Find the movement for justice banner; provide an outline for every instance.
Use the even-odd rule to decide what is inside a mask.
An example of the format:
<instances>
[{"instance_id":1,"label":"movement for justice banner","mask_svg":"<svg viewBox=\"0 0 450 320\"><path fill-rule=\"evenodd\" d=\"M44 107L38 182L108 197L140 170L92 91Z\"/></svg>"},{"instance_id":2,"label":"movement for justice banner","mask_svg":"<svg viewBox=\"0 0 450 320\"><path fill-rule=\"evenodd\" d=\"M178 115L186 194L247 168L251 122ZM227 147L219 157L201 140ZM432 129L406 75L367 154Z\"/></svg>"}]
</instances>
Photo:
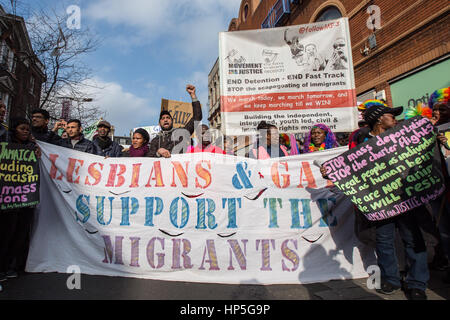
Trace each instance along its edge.
<instances>
[{"instance_id":1,"label":"movement for justice banner","mask_svg":"<svg viewBox=\"0 0 450 320\"><path fill-rule=\"evenodd\" d=\"M33 148L25 147L19 144L3 142L0 145L0 210L10 210L36 206L39 202L39 164Z\"/></svg>"},{"instance_id":2,"label":"movement for justice banner","mask_svg":"<svg viewBox=\"0 0 450 320\"><path fill-rule=\"evenodd\" d=\"M339 189L347 195L369 220L374 221L384 220L402 214L436 199L444 192L445 188L439 156L436 156L437 149L436 136L433 126L429 120L420 116L416 116L399 124L393 128L348 151L343 154L324 163L328 176Z\"/></svg>"},{"instance_id":3,"label":"movement for justice banner","mask_svg":"<svg viewBox=\"0 0 450 320\"><path fill-rule=\"evenodd\" d=\"M27 272L65 272L69 266L76 265L86 274L104 275L193 282L274 284L305 283L367 277L366 267L375 263L373 251L360 243L354 235L354 216L352 203L343 196L336 195L322 178L318 168L312 164L317 157L326 160L344 152L346 147L324 152L262 161L219 154L199 153L176 155L169 159L145 158L104 158L39 142L43 151L42 162L41 206L27 264Z\"/></svg>"},{"instance_id":4,"label":"movement for justice banner","mask_svg":"<svg viewBox=\"0 0 450 320\"><path fill-rule=\"evenodd\" d=\"M336 132L350 132L356 129L358 117L348 19L340 19L304 25L245 31L222 32L219 36L219 52L221 95L221 109L223 122L227 135L247 135L255 132L257 124L262 120L275 124L282 133L308 132L314 123L324 123Z\"/></svg>"}]
</instances>

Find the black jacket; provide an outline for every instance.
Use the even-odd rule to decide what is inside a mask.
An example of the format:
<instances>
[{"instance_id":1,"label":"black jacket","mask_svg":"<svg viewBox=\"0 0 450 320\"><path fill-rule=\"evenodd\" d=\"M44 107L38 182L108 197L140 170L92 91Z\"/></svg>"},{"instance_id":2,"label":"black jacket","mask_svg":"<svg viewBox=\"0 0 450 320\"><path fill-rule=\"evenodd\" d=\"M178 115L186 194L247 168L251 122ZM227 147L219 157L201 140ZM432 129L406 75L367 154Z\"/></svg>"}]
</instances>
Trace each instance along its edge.
<instances>
[{"instance_id":1,"label":"black jacket","mask_svg":"<svg viewBox=\"0 0 450 320\"><path fill-rule=\"evenodd\" d=\"M194 131L196 123L198 125L202 118L202 113L201 106L200 102L197 100L192 102L193 110L193 116L184 128L174 128L168 131L161 130L155 138L151 140L149 153L151 157L161 157L157 154L157 150L161 148L167 149L169 151L173 154L184 153L184 152L190 144L190 137Z\"/></svg>"},{"instance_id":2,"label":"black jacket","mask_svg":"<svg viewBox=\"0 0 450 320\"><path fill-rule=\"evenodd\" d=\"M72 149L96 155L102 155L102 152L99 147L89 140L84 138L84 135L81 135L81 139L73 146L70 138L63 139L63 146Z\"/></svg>"}]
</instances>

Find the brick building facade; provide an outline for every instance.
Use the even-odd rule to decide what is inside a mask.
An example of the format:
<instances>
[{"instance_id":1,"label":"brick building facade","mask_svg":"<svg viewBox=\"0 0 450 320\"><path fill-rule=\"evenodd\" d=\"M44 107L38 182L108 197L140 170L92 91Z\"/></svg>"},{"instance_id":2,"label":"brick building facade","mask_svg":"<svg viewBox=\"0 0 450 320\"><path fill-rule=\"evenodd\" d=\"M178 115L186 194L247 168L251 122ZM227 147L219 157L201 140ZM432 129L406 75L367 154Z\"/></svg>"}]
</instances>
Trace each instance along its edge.
<instances>
[{"instance_id":1,"label":"brick building facade","mask_svg":"<svg viewBox=\"0 0 450 320\"><path fill-rule=\"evenodd\" d=\"M227 31L236 31L303 24L343 17L348 17L349 21L357 98L359 102L376 97L385 99L391 106L403 106L414 105L421 101L426 103L428 95L436 89L449 86L450 62L449 24L450 20L449 11L450 6L446 0L406 0L400 1L384 0L243 0L239 9L238 17L231 20Z\"/></svg>"},{"instance_id":2,"label":"brick building facade","mask_svg":"<svg viewBox=\"0 0 450 320\"><path fill-rule=\"evenodd\" d=\"M7 107L7 115L5 121L7 123L11 117L27 117L32 109L39 107L42 84L45 80L44 67L34 54L25 23L22 17L6 13L0 5L0 99L4 102Z\"/></svg>"}]
</instances>

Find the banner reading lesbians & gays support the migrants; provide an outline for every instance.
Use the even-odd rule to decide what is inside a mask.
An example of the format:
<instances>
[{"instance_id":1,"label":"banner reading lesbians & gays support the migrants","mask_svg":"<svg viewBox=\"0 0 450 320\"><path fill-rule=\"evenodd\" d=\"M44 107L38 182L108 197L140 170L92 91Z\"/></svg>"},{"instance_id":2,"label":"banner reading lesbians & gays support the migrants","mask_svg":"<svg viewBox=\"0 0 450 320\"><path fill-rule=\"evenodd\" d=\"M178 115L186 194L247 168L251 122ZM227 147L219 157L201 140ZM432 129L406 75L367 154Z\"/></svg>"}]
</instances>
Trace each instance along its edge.
<instances>
[{"instance_id":1,"label":"banner reading lesbians & gays support the migrants","mask_svg":"<svg viewBox=\"0 0 450 320\"><path fill-rule=\"evenodd\" d=\"M350 132L356 129L358 117L348 19L341 19L302 25L257 30L224 32L220 33L219 48L221 96L221 108L223 123L227 135L247 135L255 132L258 123L262 120L275 124L280 132L289 133L308 132L315 123L324 123L336 132Z\"/></svg>"},{"instance_id":2,"label":"banner reading lesbians & gays support the migrants","mask_svg":"<svg viewBox=\"0 0 450 320\"><path fill-rule=\"evenodd\" d=\"M444 178L442 174L438 148L434 127L428 119L421 116L417 116L403 122L381 134L370 139L366 142L324 163L328 176L342 192L346 194L365 216L368 220L375 221L384 220L402 214L406 214L412 210L438 198L445 191Z\"/></svg>"},{"instance_id":3,"label":"banner reading lesbians & gays support the migrants","mask_svg":"<svg viewBox=\"0 0 450 320\"><path fill-rule=\"evenodd\" d=\"M169 159L145 158L105 158L39 142L42 151L41 174L41 205L27 263L27 272L65 272L69 266L76 265L86 274L118 276L166 280L238 284L243 283L267 284L282 283L305 283L367 277L366 267L374 263L372 250L359 243L353 233L354 221L353 206L349 200L332 192L312 161L319 157L324 161L344 152L344 148L304 155L262 161L219 154L199 153L176 155Z\"/></svg>"}]
</instances>

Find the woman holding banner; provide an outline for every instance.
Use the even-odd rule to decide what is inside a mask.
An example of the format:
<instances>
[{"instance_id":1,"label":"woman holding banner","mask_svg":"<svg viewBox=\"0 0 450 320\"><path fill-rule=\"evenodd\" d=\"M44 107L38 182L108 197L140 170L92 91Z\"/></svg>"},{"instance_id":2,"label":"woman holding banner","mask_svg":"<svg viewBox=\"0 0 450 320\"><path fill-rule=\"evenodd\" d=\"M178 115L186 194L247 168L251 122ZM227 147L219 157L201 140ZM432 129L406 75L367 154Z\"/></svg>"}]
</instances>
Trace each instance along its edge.
<instances>
[{"instance_id":1,"label":"woman holding banner","mask_svg":"<svg viewBox=\"0 0 450 320\"><path fill-rule=\"evenodd\" d=\"M8 278L14 278L18 276L18 272L24 271L28 253L31 229L35 207L23 207L19 209L0 210L0 281L4 281ZM12 125L9 130L9 143L19 144L26 148L33 148L36 156L40 158L40 151L36 145L32 140L30 122L24 118L16 118L11 120ZM23 188L18 184L13 191L16 192L17 188ZM2 201L4 196L2 193Z\"/></svg>"}]
</instances>

